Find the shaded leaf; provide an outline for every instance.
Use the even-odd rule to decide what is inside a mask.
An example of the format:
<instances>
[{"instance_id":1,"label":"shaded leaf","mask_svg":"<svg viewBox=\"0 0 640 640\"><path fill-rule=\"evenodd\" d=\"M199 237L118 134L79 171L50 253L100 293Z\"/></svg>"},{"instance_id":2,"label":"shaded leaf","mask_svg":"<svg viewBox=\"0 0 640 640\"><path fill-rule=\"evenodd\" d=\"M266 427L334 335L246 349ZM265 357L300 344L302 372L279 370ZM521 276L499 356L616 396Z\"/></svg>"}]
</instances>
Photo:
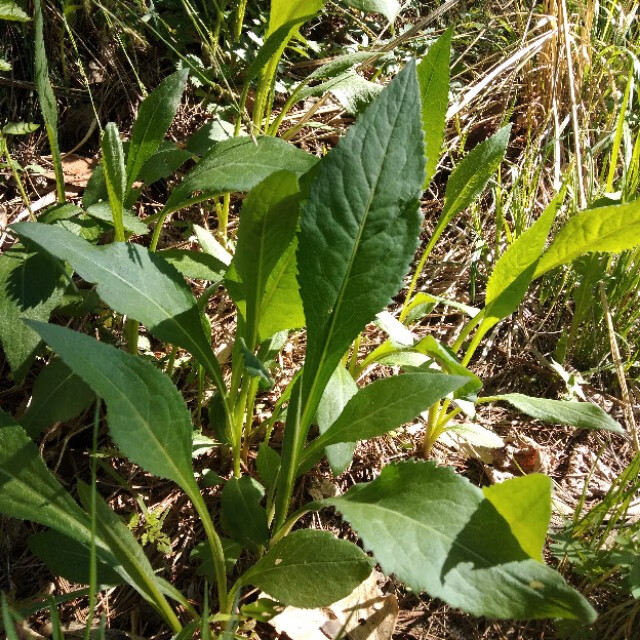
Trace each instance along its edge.
<instances>
[{"instance_id":1,"label":"shaded leaf","mask_svg":"<svg viewBox=\"0 0 640 640\"><path fill-rule=\"evenodd\" d=\"M179 148L173 143L168 142L160 145L157 151L144 163L137 176L137 180L146 185L150 185L159 180L169 177L188 160L193 156L190 152Z\"/></svg>"},{"instance_id":2,"label":"shaded leaf","mask_svg":"<svg viewBox=\"0 0 640 640\"><path fill-rule=\"evenodd\" d=\"M242 577L243 584L255 585L280 602L294 606L305 608L314 608L328 605L347 596L356 587L367 578L372 569L372 562L356 545L336 538L330 533L314 530L299 530L290 534L278 543L248 571Z\"/></svg>"},{"instance_id":3,"label":"shaded leaf","mask_svg":"<svg viewBox=\"0 0 640 640\"><path fill-rule=\"evenodd\" d=\"M257 481L247 475L239 478L232 478L225 483L221 495L221 522L225 534L252 550L256 550L267 543L269 537L269 531L266 511L260 503L264 495L264 489Z\"/></svg>"},{"instance_id":4,"label":"shaded leaf","mask_svg":"<svg viewBox=\"0 0 640 640\"><path fill-rule=\"evenodd\" d=\"M164 249L157 253L168 263L177 269L184 277L215 282L220 282L224 277L224 275L227 270L227 266L215 257L209 254L197 251L176 249Z\"/></svg>"},{"instance_id":5,"label":"shaded leaf","mask_svg":"<svg viewBox=\"0 0 640 640\"><path fill-rule=\"evenodd\" d=\"M258 473L263 484L268 489L274 486L280 466L280 455L264 442L259 445L256 461L256 465Z\"/></svg>"}]
</instances>

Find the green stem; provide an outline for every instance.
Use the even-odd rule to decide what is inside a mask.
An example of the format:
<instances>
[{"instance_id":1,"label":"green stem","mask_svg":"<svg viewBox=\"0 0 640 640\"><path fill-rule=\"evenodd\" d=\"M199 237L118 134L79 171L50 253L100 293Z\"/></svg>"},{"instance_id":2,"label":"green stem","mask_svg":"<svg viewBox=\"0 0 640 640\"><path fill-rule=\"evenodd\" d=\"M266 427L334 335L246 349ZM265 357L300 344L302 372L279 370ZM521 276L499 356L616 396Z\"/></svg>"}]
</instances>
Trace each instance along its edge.
<instances>
[{"instance_id":1,"label":"green stem","mask_svg":"<svg viewBox=\"0 0 640 640\"><path fill-rule=\"evenodd\" d=\"M8 148L8 145L5 137L0 134L0 151L2 151L5 156L15 181L24 204L29 214L31 221L35 222L36 218L31 208L31 204L23 185L20 177L14 166L14 162Z\"/></svg>"},{"instance_id":2,"label":"green stem","mask_svg":"<svg viewBox=\"0 0 640 640\"><path fill-rule=\"evenodd\" d=\"M315 501L306 504L291 515L281 527L276 532L269 542L269 547L271 548L281 540L288 535L293 527L300 518L307 513L321 509L324 505L320 501Z\"/></svg>"},{"instance_id":3,"label":"green stem","mask_svg":"<svg viewBox=\"0 0 640 640\"><path fill-rule=\"evenodd\" d=\"M245 12L246 10L247 0L241 0L237 9L235 26L234 37L235 42L238 42L242 33L242 29L244 21Z\"/></svg>"},{"instance_id":4,"label":"green stem","mask_svg":"<svg viewBox=\"0 0 640 640\"><path fill-rule=\"evenodd\" d=\"M399 318L401 322L405 319L408 312L408 308L412 300L414 292L425 265L439 237L439 234L434 234L431 238L429 243L423 253L417 266L411 281Z\"/></svg>"}]
</instances>

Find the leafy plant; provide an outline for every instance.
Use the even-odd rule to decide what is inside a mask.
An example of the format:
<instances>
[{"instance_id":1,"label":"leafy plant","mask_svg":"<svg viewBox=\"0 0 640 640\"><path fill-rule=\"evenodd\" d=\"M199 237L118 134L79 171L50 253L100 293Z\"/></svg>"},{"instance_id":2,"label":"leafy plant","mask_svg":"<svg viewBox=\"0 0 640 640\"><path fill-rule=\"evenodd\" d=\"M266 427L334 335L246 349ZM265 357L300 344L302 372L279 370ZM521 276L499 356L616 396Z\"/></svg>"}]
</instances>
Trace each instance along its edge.
<instances>
[{"instance_id":1,"label":"leafy plant","mask_svg":"<svg viewBox=\"0 0 640 640\"><path fill-rule=\"evenodd\" d=\"M466 368L485 330L513 312L533 278L588 251L625 249L637 242L622 231L636 210L609 212L606 239L591 231L599 224L587 210L574 218L585 239L577 253L561 231L545 253L542 252L560 200L514 244L497 264L489 285L486 307L466 327L458 348L478 328L462 361L434 339L399 345L392 339L354 368L416 354L402 374L377 380L360 389L342 364L351 344L400 290L418 244L421 222L418 203L433 156L425 157L424 114L429 110L432 94L422 91L415 63L410 63L376 99L337 146L320 161L279 139L242 137L213 145L173 191L161 214L142 223L156 223L150 248L126 241L127 210L136 192L133 183L158 151L176 109L187 74L178 72L145 100L127 147L109 124L103 136L103 166L88 190L87 213L101 192L110 209L116 242L97 246L98 237L84 237L78 209L47 212L48 223L19 223L11 227L25 246L12 248L22 269L13 268L6 254L0 263L7 272L0 299L17 318L23 316L30 352L2 336L3 346L18 353L13 375L20 374L41 339L105 406L108 431L121 454L147 472L175 483L192 502L206 533L206 552L215 583L219 614L209 615L208 593L199 614L184 596L155 573L134 535L94 489L80 481L75 489L82 508L48 470L24 428L6 413L0 413L0 513L37 522L72 540L97 585L95 573L107 569L106 581L129 583L177 635L242 615L236 609L241 592L250 585L261 589L283 604L318 608L346 596L367 577L375 562L416 591L422 591L471 613L495 618L573 618L589 624L595 618L595 610L541 558L550 515L551 482L541 475L518 478L481 490L449 468L415 460L387 465L375 480L352 487L344 495L302 505L292 513L295 480L326 454L336 470L348 463L355 442L384 434L428 411L427 446L462 409L447 412L450 402L466 407L473 402L482 382ZM234 192L249 192L241 210L238 237L232 261L218 248L217 266L239 311L229 378L226 377L211 345L211 334L203 309L177 268L156 249L165 216L195 202ZM138 356L134 347L138 321L160 341L188 350L217 387L209 407L209 419L222 448L232 459L232 478L222 480L220 513L212 516L194 475L192 456L194 431L190 410L168 375ZM93 286L102 303L128 319L130 352L47 321L62 288L55 278L47 290L18 289L32 297L11 295L17 279L32 275L33 262L57 265L47 271L65 280L71 271ZM451 176L437 237L447 223L476 197L501 159L509 133L507 128L460 164L458 172ZM622 429L595 404L560 402L511 394L478 400L504 401L539 419L622 433ZM277 372L272 361L287 339L283 332L306 327L305 361L277 401L271 419L254 428L254 403ZM368 553L352 543L318 530L292 530L303 514L333 506L359 535ZM283 444L279 453L269 445L274 420L285 419ZM250 466L249 449L261 439L257 463L262 484L242 471ZM426 136L431 153L439 153L439 135ZM468 158L485 158L486 165L474 172ZM250 561L235 569L238 546ZM179 603L189 621L184 625L171 601ZM448 65L448 56L438 55L437 66ZM320 426L316 438L308 440L314 425Z\"/></svg>"}]
</instances>

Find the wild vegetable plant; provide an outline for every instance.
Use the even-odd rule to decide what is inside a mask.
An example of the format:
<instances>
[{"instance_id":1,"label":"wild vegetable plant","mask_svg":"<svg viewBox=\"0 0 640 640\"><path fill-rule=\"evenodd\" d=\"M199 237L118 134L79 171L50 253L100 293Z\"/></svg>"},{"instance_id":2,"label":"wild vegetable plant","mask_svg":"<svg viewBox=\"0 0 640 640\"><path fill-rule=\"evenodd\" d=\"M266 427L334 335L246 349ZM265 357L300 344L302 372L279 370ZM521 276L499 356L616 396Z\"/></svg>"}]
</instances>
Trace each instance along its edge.
<instances>
[{"instance_id":1,"label":"wild vegetable plant","mask_svg":"<svg viewBox=\"0 0 640 640\"><path fill-rule=\"evenodd\" d=\"M103 174L116 241L105 246L83 236L82 213L47 212L48 223L14 223L12 230L22 243L0 258L0 300L26 339L14 342L7 326L0 335L17 378L24 375L41 339L60 360L51 361L67 384L84 389L81 409L94 402L93 450L95 454L103 404L109 433L121 455L150 474L174 482L188 496L204 527L207 545L198 549L216 591L217 613L210 613L207 593L200 611L155 572L132 532L97 492L95 465L90 486L80 481L71 495L46 468L34 442L43 423L0 412L0 513L45 525L58 543L33 547L55 571L69 570L50 549L73 549L87 558L84 579L93 594L98 585L130 584L175 633L182 637L216 622L232 630L247 614L238 601L247 587L256 587L281 603L305 608L322 607L346 596L369 575L374 563L415 591L424 591L472 614L500 618L570 618L589 623L596 617L592 606L542 559L551 510L551 481L536 473L480 490L450 468L419 460L388 464L374 481L354 486L343 495L301 505L293 502L296 479L326 455L336 471L349 463L354 442L381 436L439 405L472 399L480 381L437 342L425 350L429 359L394 377L381 377L360 389L342 363L353 341L401 289L418 244L421 225L419 201L429 160L425 155L423 123L432 100L410 62L322 161L276 138L236 138L213 146L172 192L161 214L145 221L157 224L150 248L126 240L126 204L140 170L156 154L170 121L168 108L161 125L142 109L127 149L113 126L105 128ZM45 321L60 304L71 273L93 286L102 303L126 318L130 327L141 323L157 340L188 351L217 387L208 415L221 449L229 452L231 475L220 468L220 510L212 514L194 472L192 458L194 431L190 409L169 376L148 361L88 335ZM232 192L246 192L233 259L218 251L218 266L239 313L229 375L216 357L204 308L178 270L180 259L166 259L157 248L162 220L185 205ZM555 209L545 214L532 230L528 241L512 246L496 269L485 309L473 325L481 332L513 311L533 277L591 250L619 251L633 240L624 237L624 220L637 212L614 207L607 215L609 233L603 237L591 211L575 216L540 258ZM254 427L255 401L277 373L272 361L292 330L306 328L305 362L275 404L272 418ZM622 429L596 406L511 396L501 397L532 416L618 432ZM358 534L365 549L322 530L294 529L302 514L332 506ZM275 419L286 421L281 451L272 446L270 437ZM471 175L452 186L448 197L461 201L461 190L482 180ZM172 100L181 94L184 76L173 76L166 81ZM259 443L256 466L260 482L251 474L249 450ZM48 275L32 286L36 268ZM569 241L578 226L584 243ZM233 568L242 553L244 570Z\"/></svg>"}]
</instances>

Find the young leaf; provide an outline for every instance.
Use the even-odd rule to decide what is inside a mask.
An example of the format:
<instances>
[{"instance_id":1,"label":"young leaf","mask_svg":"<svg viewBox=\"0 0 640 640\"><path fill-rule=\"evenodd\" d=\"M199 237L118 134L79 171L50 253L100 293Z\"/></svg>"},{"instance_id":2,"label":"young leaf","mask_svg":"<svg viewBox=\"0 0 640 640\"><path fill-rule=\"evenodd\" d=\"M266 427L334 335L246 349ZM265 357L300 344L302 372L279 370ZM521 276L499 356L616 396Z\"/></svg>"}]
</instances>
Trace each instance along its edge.
<instances>
[{"instance_id":1,"label":"young leaf","mask_svg":"<svg viewBox=\"0 0 640 640\"><path fill-rule=\"evenodd\" d=\"M126 190L130 189L147 161L154 155L164 138L174 118L185 88L188 76L188 69L183 69L171 75L160 83L156 89L147 96L140 106L133 128L127 157L126 170Z\"/></svg>"},{"instance_id":2,"label":"young leaf","mask_svg":"<svg viewBox=\"0 0 640 640\"><path fill-rule=\"evenodd\" d=\"M5 125L2 129L2 133L5 135L26 135L38 129L40 125L32 123L24 122L12 122Z\"/></svg>"},{"instance_id":3,"label":"young leaf","mask_svg":"<svg viewBox=\"0 0 640 640\"><path fill-rule=\"evenodd\" d=\"M0 20L24 22L30 21L31 19L18 5L14 0L0 0Z\"/></svg>"},{"instance_id":4,"label":"young leaf","mask_svg":"<svg viewBox=\"0 0 640 640\"><path fill-rule=\"evenodd\" d=\"M275 485L276 480L280 465L280 455L263 441L259 447L256 459L256 467L261 480L265 487L269 489Z\"/></svg>"},{"instance_id":5,"label":"young leaf","mask_svg":"<svg viewBox=\"0 0 640 640\"><path fill-rule=\"evenodd\" d=\"M314 441L309 446L305 454L307 458L320 449L339 442L354 442L380 436L400 426L413 419L436 402L468 382L468 377L452 376L439 373L408 373L378 380L361 389L349 400L344 409L332 425Z\"/></svg>"},{"instance_id":6,"label":"young leaf","mask_svg":"<svg viewBox=\"0 0 640 640\"><path fill-rule=\"evenodd\" d=\"M269 538L269 531L266 511L260 504L264 494L264 489L258 482L248 476L243 476L239 478L233 478L226 482L221 494L221 523L225 534L249 548L255 551L266 544Z\"/></svg>"},{"instance_id":7,"label":"young leaf","mask_svg":"<svg viewBox=\"0 0 640 640\"><path fill-rule=\"evenodd\" d=\"M312 418L325 386L342 356L359 331L383 309L400 287L416 247L420 224L418 200L424 177L424 158L418 86L414 63L409 63L393 82L388 86L321 164L302 213L298 253L299 281L308 330L304 385L305 409L303 426Z\"/></svg>"},{"instance_id":8,"label":"young leaf","mask_svg":"<svg viewBox=\"0 0 640 640\"><path fill-rule=\"evenodd\" d=\"M46 428L56 422L63 422L77 416L90 406L95 397L91 389L60 360L56 359L50 362L39 374L35 381L30 405L20 421L29 436L34 440Z\"/></svg>"},{"instance_id":9,"label":"young leaf","mask_svg":"<svg viewBox=\"0 0 640 640\"><path fill-rule=\"evenodd\" d=\"M181 395L168 377L146 361L82 334L56 325L32 322L30 324L76 375L82 378L107 405L107 420L111 436L124 455L150 473L172 480L185 489L193 487L195 481L192 466L192 427L190 413Z\"/></svg>"},{"instance_id":10,"label":"young leaf","mask_svg":"<svg viewBox=\"0 0 640 640\"><path fill-rule=\"evenodd\" d=\"M532 474L514 478L482 489L484 496L508 523L514 536L525 553L539 562L543 562L543 549L546 541L548 525L551 517L551 498L552 484L550 478L542 474Z\"/></svg>"},{"instance_id":11,"label":"young leaf","mask_svg":"<svg viewBox=\"0 0 640 640\"><path fill-rule=\"evenodd\" d=\"M332 375L325 389L316 413L316 421L321 435L325 433L338 418L352 397L358 392L358 388L353 378L343 366L339 365ZM352 461L356 442L343 442L325 447L325 453L333 474L337 476L344 472Z\"/></svg>"},{"instance_id":12,"label":"young leaf","mask_svg":"<svg viewBox=\"0 0 640 640\"><path fill-rule=\"evenodd\" d=\"M292 606L309 609L326 606L347 596L368 577L372 569L372 562L356 545L336 538L329 532L313 530L299 530L290 534L278 543L248 571L242 577L242 583L246 585L254 585L279 601Z\"/></svg>"},{"instance_id":13,"label":"young leaf","mask_svg":"<svg viewBox=\"0 0 640 640\"><path fill-rule=\"evenodd\" d=\"M392 574L416 591L423 591L473 615L497 618L527 619L546 618L575 618L590 624L596 618L595 611L581 595L568 586L559 574L529 556L523 549L508 522L478 488L449 468L438 468L434 463L405 462L386 466L375 481L354 486L342 496L325 500L326 504L335 507L356 531L387 575Z\"/></svg>"},{"instance_id":14,"label":"young leaf","mask_svg":"<svg viewBox=\"0 0 640 640\"><path fill-rule=\"evenodd\" d=\"M424 188L428 187L435 173L442 149L449 93L449 70L452 35L453 31L451 27L433 44L417 68L422 104L422 120L425 139L426 173Z\"/></svg>"},{"instance_id":15,"label":"young leaf","mask_svg":"<svg viewBox=\"0 0 640 640\"><path fill-rule=\"evenodd\" d=\"M284 171L271 175L253 189L243 204L238 232L238 241L233 263L242 287L245 306L246 341L249 349L253 351L258 341L260 320L265 310L265 298L269 293L267 286L281 258L293 241L299 217L299 193L298 182L294 174ZM270 336L259 336L264 339Z\"/></svg>"},{"instance_id":16,"label":"young leaf","mask_svg":"<svg viewBox=\"0 0 640 640\"><path fill-rule=\"evenodd\" d=\"M72 582L80 584L90 584L89 572L90 554L89 549L76 541L55 530L47 530L35 534L29 537L28 544L31 551L41 560L45 563L54 574ZM110 566L97 557L97 585L118 585L125 584L125 580Z\"/></svg>"},{"instance_id":17,"label":"young leaf","mask_svg":"<svg viewBox=\"0 0 640 640\"><path fill-rule=\"evenodd\" d=\"M196 301L190 289L178 272L158 255L138 245L119 243L96 247L62 228L38 223L19 223L12 226L14 232L61 260L68 261L76 272L85 280L97 284L98 293L103 301L117 311L143 323L158 339L183 347L193 354L215 380L221 390L224 386L219 365L211 349L210 342L202 325Z\"/></svg>"},{"instance_id":18,"label":"young leaf","mask_svg":"<svg viewBox=\"0 0 640 640\"><path fill-rule=\"evenodd\" d=\"M123 146L117 126L113 123L108 123L104 131L101 145L103 157L103 167L109 201L113 218L117 241L124 241L123 213L125 208L125 201L127 197L127 182Z\"/></svg>"},{"instance_id":19,"label":"young leaf","mask_svg":"<svg viewBox=\"0 0 640 640\"><path fill-rule=\"evenodd\" d=\"M21 322L20 318L28 318L47 321L55 307L59 305L63 296L65 279L61 268L45 254L32 254L19 245L15 245L0 255L0 342L16 382L21 383L36 353L37 348L41 341L36 333Z\"/></svg>"},{"instance_id":20,"label":"young leaf","mask_svg":"<svg viewBox=\"0 0 640 640\"><path fill-rule=\"evenodd\" d=\"M317 162L317 158L280 139L271 137L261 137L256 140L246 137L239 137L215 145L173 191L166 204L165 212L170 213L195 202L199 202L223 193L249 191L272 173L282 170L287 170L299 176L305 173ZM192 197L195 191L201 192L198 196Z\"/></svg>"},{"instance_id":21,"label":"young leaf","mask_svg":"<svg viewBox=\"0 0 640 640\"><path fill-rule=\"evenodd\" d=\"M49 80L47 58L44 43L42 7L40 0L34 0L35 53L34 60L36 88L48 138L50 145L55 176L58 202L63 203L65 199L65 179L62 167L61 158L58 141L58 113L56 100Z\"/></svg>"},{"instance_id":22,"label":"young leaf","mask_svg":"<svg viewBox=\"0 0 640 640\"><path fill-rule=\"evenodd\" d=\"M561 265L570 263L577 258L587 253L598 252L618 253L632 248L640 244L640 198L628 203L584 210L570 218L563 227L537 265L533 278L535 279L554 268Z\"/></svg>"},{"instance_id":23,"label":"young leaf","mask_svg":"<svg viewBox=\"0 0 640 640\"><path fill-rule=\"evenodd\" d=\"M589 402L580 402L548 399L532 397L517 393L489 397L485 401L505 401L515 408L529 416L547 423L565 424L586 429L598 429L612 432L621 435L625 434L624 429L598 406Z\"/></svg>"}]
</instances>

